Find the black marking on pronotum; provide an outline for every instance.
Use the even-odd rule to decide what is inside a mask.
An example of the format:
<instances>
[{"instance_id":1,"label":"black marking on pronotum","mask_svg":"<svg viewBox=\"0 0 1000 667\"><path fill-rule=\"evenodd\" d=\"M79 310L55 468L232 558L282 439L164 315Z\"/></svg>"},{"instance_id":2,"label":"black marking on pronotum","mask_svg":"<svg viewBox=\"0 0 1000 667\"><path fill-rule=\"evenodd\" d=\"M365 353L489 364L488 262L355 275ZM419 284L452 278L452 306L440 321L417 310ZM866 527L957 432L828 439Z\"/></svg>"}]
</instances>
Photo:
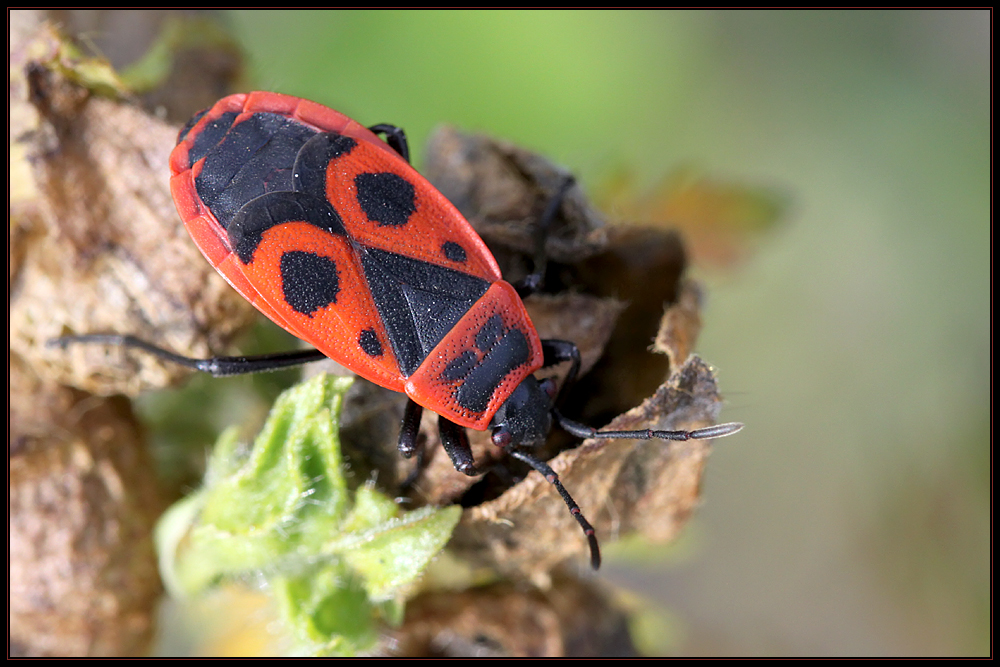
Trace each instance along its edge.
<instances>
[{"instance_id":1,"label":"black marking on pronotum","mask_svg":"<svg viewBox=\"0 0 1000 667\"><path fill-rule=\"evenodd\" d=\"M273 192L255 199L244 205L234 218L228 229L230 244L233 250L244 264L251 263L265 231L273 227L290 222L305 222L334 235L346 236L346 231L340 216L326 200L304 193L288 191L284 192Z\"/></svg>"},{"instance_id":2,"label":"black marking on pronotum","mask_svg":"<svg viewBox=\"0 0 1000 667\"><path fill-rule=\"evenodd\" d=\"M365 173L355 176L358 202L368 219L383 226L401 226L406 224L412 214L416 212L416 194L414 186L402 177L392 173Z\"/></svg>"},{"instance_id":3,"label":"black marking on pronotum","mask_svg":"<svg viewBox=\"0 0 1000 667\"><path fill-rule=\"evenodd\" d=\"M366 279L402 374L406 377L412 375L431 351L488 289L491 283L478 277L387 251L366 247L360 253Z\"/></svg>"},{"instance_id":4,"label":"black marking on pronotum","mask_svg":"<svg viewBox=\"0 0 1000 667\"><path fill-rule=\"evenodd\" d=\"M359 337L359 345L367 355L374 358L381 357L384 353L382 345L378 338L374 329L369 328L362 331Z\"/></svg>"},{"instance_id":5,"label":"black marking on pronotum","mask_svg":"<svg viewBox=\"0 0 1000 667\"><path fill-rule=\"evenodd\" d=\"M444 381L460 381L453 394L457 403L462 407L476 413L485 411L496 389L511 371L527 362L530 357L530 345L524 333L515 328L504 331L501 315L493 314L476 333L473 345L483 353L482 359L472 350L467 350L446 365L440 376Z\"/></svg>"},{"instance_id":6,"label":"black marking on pronotum","mask_svg":"<svg viewBox=\"0 0 1000 667\"><path fill-rule=\"evenodd\" d=\"M496 342L504 334L502 319L499 314L493 314L476 334L474 343L477 348L486 354Z\"/></svg>"},{"instance_id":7,"label":"black marking on pronotum","mask_svg":"<svg viewBox=\"0 0 1000 667\"><path fill-rule=\"evenodd\" d=\"M464 248L459 244L453 241L447 241L442 244L441 248L444 255L448 260L459 263L465 263L467 260L467 254Z\"/></svg>"},{"instance_id":8,"label":"black marking on pronotum","mask_svg":"<svg viewBox=\"0 0 1000 667\"><path fill-rule=\"evenodd\" d=\"M495 344L466 377L464 382L457 388L454 395L456 401L460 406L477 413L485 411L495 391L500 385L502 381L511 371L527 362L530 356L530 348L527 337L518 329L511 329L506 332L496 345Z\"/></svg>"},{"instance_id":9,"label":"black marking on pronotum","mask_svg":"<svg viewBox=\"0 0 1000 667\"><path fill-rule=\"evenodd\" d=\"M357 145L357 140L340 134L331 132L317 134L302 146L294 163L293 174L294 190L302 192L306 192L318 198L326 199L327 173L330 163L349 154Z\"/></svg>"},{"instance_id":10,"label":"black marking on pronotum","mask_svg":"<svg viewBox=\"0 0 1000 667\"><path fill-rule=\"evenodd\" d=\"M203 203L210 209L222 227L228 229L233 218L245 204L268 192L293 190L292 169L299 151L305 143L315 135L316 131L279 114L261 112L231 126L213 144L202 140L203 132L195 140L199 153L204 150L205 158L201 172L195 179L196 190ZM218 135L224 128L224 122L216 129L213 122L212 132Z\"/></svg>"},{"instance_id":11,"label":"black marking on pronotum","mask_svg":"<svg viewBox=\"0 0 1000 667\"><path fill-rule=\"evenodd\" d=\"M447 364L441 375L442 378L449 381L454 381L462 379L466 377L471 373L478 361L477 355L471 350L465 350L464 352Z\"/></svg>"},{"instance_id":12,"label":"black marking on pronotum","mask_svg":"<svg viewBox=\"0 0 1000 667\"><path fill-rule=\"evenodd\" d=\"M335 262L330 258L304 251L289 251L282 254L280 262L283 295L286 302L297 312L310 316L320 309L335 303L340 289L338 269Z\"/></svg>"}]
</instances>

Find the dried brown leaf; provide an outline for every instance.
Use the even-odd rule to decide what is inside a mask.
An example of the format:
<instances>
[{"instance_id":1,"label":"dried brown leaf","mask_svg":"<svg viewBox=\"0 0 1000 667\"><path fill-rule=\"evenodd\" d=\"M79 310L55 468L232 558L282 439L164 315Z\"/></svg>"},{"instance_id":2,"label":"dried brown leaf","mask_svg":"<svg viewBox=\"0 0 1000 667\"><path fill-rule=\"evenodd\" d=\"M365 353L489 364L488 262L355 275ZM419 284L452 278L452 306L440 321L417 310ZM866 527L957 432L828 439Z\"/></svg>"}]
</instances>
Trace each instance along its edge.
<instances>
[{"instance_id":1,"label":"dried brown leaf","mask_svg":"<svg viewBox=\"0 0 1000 667\"><path fill-rule=\"evenodd\" d=\"M67 334L130 333L190 356L207 356L209 349L221 349L254 319L252 307L234 292L198 252L176 214L169 194L167 161L176 137L176 129L130 105L97 97L59 77L39 61L24 64L27 100L12 100L12 105L34 107L38 124L17 139L31 168L35 197L12 208L12 219L32 230L11 239L19 244L11 250L18 261L10 292L10 346L48 379L104 395L119 393L134 394L145 388L167 385L187 373L175 365L166 366L147 356L93 345L77 345L65 350L46 346L49 340ZM53 32L43 32L39 40L59 39ZM22 219L19 208L32 214Z\"/></svg>"},{"instance_id":2,"label":"dried brown leaf","mask_svg":"<svg viewBox=\"0 0 1000 667\"><path fill-rule=\"evenodd\" d=\"M231 336L251 311L201 258L184 231L169 199L167 159L177 132L134 107L100 97L70 80L74 62L63 57L72 51L53 28L40 24L39 13L18 12L12 22L10 108L11 113L10 292L10 634L12 652L23 655L82 656L142 655L149 649L161 587L152 541L153 525L166 504L140 429L125 397L102 398L65 385L103 394L128 393L169 382L182 373L138 356L128 365L122 351L82 345L69 351L45 346L50 339L69 333L122 332L139 334L189 354L201 354Z\"/></svg>"},{"instance_id":3,"label":"dried brown leaf","mask_svg":"<svg viewBox=\"0 0 1000 667\"><path fill-rule=\"evenodd\" d=\"M693 280L682 280L677 300L666 310L660 324L653 346L654 351L667 355L671 368L676 368L692 354L702 325L700 312L702 296L700 287Z\"/></svg>"},{"instance_id":4,"label":"dried brown leaf","mask_svg":"<svg viewBox=\"0 0 1000 667\"><path fill-rule=\"evenodd\" d=\"M10 559L9 564L10 637L15 654L47 656L104 656L145 654L153 635L156 607L161 591L151 534L154 523L166 503L159 495L153 467L141 442L140 430L125 398L97 398L41 380L14 354L10 374L10 422L11 454L9 462Z\"/></svg>"},{"instance_id":5,"label":"dried brown leaf","mask_svg":"<svg viewBox=\"0 0 1000 667\"><path fill-rule=\"evenodd\" d=\"M596 529L598 537L605 542L635 531L655 540L672 539L697 504L702 470L711 447L707 441L676 442L624 440L588 440L575 449L565 451L549 462ZM530 576L537 580L569 557L582 560L587 551L586 540L555 488L534 471L500 497L465 511L451 546L475 563L491 566L510 576ZM613 429L693 429L715 423L721 405L711 367L693 355L653 396L607 425Z\"/></svg>"},{"instance_id":6,"label":"dried brown leaf","mask_svg":"<svg viewBox=\"0 0 1000 667\"><path fill-rule=\"evenodd\" d=\"M469 220L497 257L506 277L514 270L507 259L508 252L532 255L535 249L535 223L553 196L571 174L541 156L511 144L480 135L462 133L454 128L445 126L436 130L428 142L424 174ZM599 252L607 244L607 231L603 217L589 202L581 190L575 187L567 192L561 204L560 215L554 220L546 238L545 251L549 259L560 262L575 262Z\"/></svg>"},{"instance_id":7,"label":"dried brown leaf","mask_svg":"<svg viewBox=\"0 0 1000 667\"><path fill-rule=\"evenodd\" d=\"M636 653L628 634L625 616L595 582L561 576L545 591L500 583L458 592L443 592L421 595L409 603L404 624L392 633L395 653L408 656L439 657L471 656L480 657L516 656L520 657L543 656L547 657L612 655L629 656Z\"/></svg>"}]
</instances>

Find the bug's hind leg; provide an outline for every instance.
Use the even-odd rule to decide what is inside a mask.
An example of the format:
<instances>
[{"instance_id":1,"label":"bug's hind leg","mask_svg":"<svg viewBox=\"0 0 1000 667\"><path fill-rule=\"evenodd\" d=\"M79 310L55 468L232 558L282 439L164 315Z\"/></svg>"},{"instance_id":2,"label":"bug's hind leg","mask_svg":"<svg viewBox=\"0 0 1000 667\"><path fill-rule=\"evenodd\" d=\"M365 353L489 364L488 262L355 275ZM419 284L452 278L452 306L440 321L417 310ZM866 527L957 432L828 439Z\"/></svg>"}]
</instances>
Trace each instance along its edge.
<instances>
[{"instance_id":1,"label":"bug's hind leg","mask_svg":"<svg viewBox=\"0 0 1000 667\"><path fill-rule=\"evenodd\" d=\"M401 455L406 458L410 458L421 449L418 440L420 423L423 411L423 407L416 403L412 399L408 399L405 409L398 440L398 449Z\"/></svg>"},{"instance_id":2,"label":"bug's hind leg","mask_svg":"<svg viewBox=\"0 0 1000 667\"><path fill-rule=\"evenodd\" d=\"M547 265L547 256L545 250L545 244L552 224L561 207L567 193L576 183L574 176L570 175L564 178L558 189L550 199L545 210L536 224L533 232L534 252L532 273L516 283L514 286L519 296L523 298L539 290L543 285L545 272Z\"/></svg>"},{"instance_id":3,"label":"bug's hind leg","mask_svg":"<svg viewBox=\"0 0 1000 667\"><path fill-rule=\"evenodd\" d=\"M64 348L77 344L95 344L137 349L165 361L220 377L279 370L325 359L326 355L317 350L296 350L288 352L249 356L222 356L200 359L185 357L137 338L130 335L104 334L66 336L48 341L47 346Z\"/></svg>"}]
</instances>

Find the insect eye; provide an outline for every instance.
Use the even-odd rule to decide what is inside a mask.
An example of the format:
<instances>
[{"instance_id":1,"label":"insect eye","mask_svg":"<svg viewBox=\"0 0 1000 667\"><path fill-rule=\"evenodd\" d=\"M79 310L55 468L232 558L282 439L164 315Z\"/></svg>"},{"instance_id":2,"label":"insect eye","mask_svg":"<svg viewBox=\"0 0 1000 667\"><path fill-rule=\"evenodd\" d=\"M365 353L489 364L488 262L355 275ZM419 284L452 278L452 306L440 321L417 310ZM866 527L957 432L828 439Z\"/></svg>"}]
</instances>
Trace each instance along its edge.
<instances>
[{"instance_id":1,"label":"insect eye","mask_svg":"<svg viewBox=\"0 0 1000 667\"><path fill-rule=\"evenodd\" d=\"M539 383L541 388L549 397L550 401L555 398L557 391L557 386L556 381L552 378L547 378Z\"/></svg>"},{"instance_id":2,"label":"insect eye","mask_svg":"<svg viewBox=\"0 0 1000 667\"><path fill-rule=\"evenodd\" d=\"M511 444L512 440L512 435L507 429L502 426L495 428L491 437L494 445L501 448L505 448Z\"/></svg>"}]
</instances>

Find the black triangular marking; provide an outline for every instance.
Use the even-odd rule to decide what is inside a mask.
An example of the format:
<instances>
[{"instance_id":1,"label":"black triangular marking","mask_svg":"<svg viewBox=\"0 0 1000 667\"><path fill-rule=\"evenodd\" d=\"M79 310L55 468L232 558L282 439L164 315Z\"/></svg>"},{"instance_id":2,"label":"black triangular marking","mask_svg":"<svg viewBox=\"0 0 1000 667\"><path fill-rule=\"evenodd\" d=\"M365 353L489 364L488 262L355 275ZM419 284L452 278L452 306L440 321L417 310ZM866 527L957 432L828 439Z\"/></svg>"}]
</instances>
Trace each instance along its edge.
<instances>
[{"instance_id":1,"label":"black triangular marking","mask_svg":"<svg viewBox=\"0 0 1000 667\"><path fill-rule=\"evenodd\" d=\"M428 354L455 325L474 303L467 300L438 292L429 292L410 285L402 285L402 292L417 323L417 334L420 339L421 347Z\"/></svg>"},{"instance_id":2,"label":"black triangular marking","mask_svg":"<svg viewBox=\"0 0 1000 667\"><path fill-rule=\"evenodd\" d=\"M480 278L379 249L360 247L359 251L367 280L377 308L385 326L402 373L408 377L417 369L429 353L489 288L490 283Z\"/></svg>"}]
</instances>

